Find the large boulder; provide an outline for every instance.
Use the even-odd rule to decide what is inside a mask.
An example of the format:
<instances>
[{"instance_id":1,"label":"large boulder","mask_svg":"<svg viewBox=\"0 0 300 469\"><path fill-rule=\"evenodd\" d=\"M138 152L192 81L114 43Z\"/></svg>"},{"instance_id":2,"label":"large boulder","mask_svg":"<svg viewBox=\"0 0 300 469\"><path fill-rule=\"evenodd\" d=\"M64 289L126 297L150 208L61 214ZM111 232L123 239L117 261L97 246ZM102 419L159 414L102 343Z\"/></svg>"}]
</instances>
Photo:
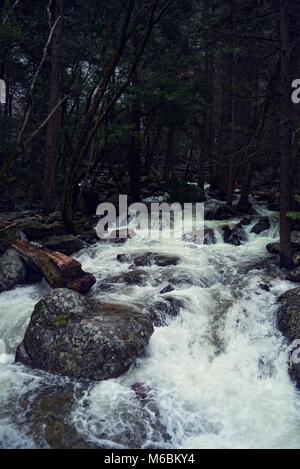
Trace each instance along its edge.
<instances>
[{"instance_id":1,"label":"large boulder","mask_svg":"<svg viewBox=\"0 0 300 469\"><path fill-rule=\"evenodd\" d=\"M12 289L18 285L25 283L26 275L26 270L24 265L22 261L18 255L13 249L8 249L0 258L0 293Z\"/></svg>"},{"instance_id":2,"label":"large boulder","mask_svg":"<svg viewBox=\"0 0 300 469\"><path fill-rule=\"evenodd\" d=\"M132 364L142 353L145 349L153 332L153 326L150 318L131 307L122 305L104 304L97 300L88 299L78 293L65 289L53 290L36 305L23 341L17 350L16 361L32 367L79 380L91 380L98 381L117 377L127 371Z\"/></svg>"},{"instance_id":3,"label":"large boulder","mask_svg":"<svg viewBox=\"0 0 300 469\"><path fill-rule=\"evenodd\" d=\"M289 344L292 345L295 341L300 340L300 288L296 288L288 291L279 298L279 308L277 314L278 328L287 339ZM295 380L299 388L300 386L300 363L296 363L296 361L291 359L290 374L293 380ZM300 345L295 344L295 347L299 349Z\"/></svg>"}]
</instances>

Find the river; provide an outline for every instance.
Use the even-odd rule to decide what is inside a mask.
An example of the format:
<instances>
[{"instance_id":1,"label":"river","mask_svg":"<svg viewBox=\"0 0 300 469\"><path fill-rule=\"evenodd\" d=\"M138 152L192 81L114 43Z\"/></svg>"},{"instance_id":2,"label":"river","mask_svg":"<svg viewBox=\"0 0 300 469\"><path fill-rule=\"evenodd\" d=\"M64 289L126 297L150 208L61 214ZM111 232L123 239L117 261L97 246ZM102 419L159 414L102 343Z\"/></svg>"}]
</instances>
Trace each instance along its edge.
<instances>
[{"instance_id":1,"label":"river","mask_svg":"<svg viewBox=\"0 0 300 469\"><path fill-rule=\"evenodd\" d=\"M206 225L215 229L217 244L197 247L177 239L152 241L140 234L123 245L104 245L100 243L84 250L77 255L84 268L95 275L99 280L128 270L130 265L118 263L116 254L154 252L180 255L181 263L177 266L163 268L155 266L147 267L149 281L145 286L121 287L114 291L93 293L109 302L130 304L145 308L153 302L161 288L171 278L178 280L176 290L169 294L184 303L179 316L170 320L166 326L156 328L145 354L127 373L119 378L81 388L78 384L73 387L74 403L68 417L69 423L87 443L95 447L118 448L140 447L150 448L300 448L300 398L289 377L287 367L287 347L276 327L276 303L278 296L294 286L289 282L270 276L255 267L266 255L266 244L278 240L278 215L259 206L259 213L270 216L272 223L270 230L262 235L250 234L253 223L247 227L248 241L239 247L224 244L218 229L224 222L209 221ZM0 337L6 344L6 354L0 355L0 446L6 448L25 448L47 446L37 442L33 431L28 422L28 410L24 410L24 395L27 401L45 386L70 386L70 381L13 364L15 349L21 341L35 303L49 290L45 284L15 289L0 295ZM143 403L131 388L136 383L140 383L149 390L147 398Z\"/></svg>"}]
</instances>

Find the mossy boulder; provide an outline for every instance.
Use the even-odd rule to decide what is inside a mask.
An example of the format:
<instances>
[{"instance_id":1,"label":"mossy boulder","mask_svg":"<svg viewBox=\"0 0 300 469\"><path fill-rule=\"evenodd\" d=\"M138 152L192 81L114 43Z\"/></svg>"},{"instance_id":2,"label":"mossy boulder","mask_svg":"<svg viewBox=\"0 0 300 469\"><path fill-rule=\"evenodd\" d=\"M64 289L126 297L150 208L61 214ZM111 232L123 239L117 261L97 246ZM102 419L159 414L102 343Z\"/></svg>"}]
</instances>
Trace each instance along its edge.
<instances>
[{"instance_id":1,"label":"mossy boulder","mask_svg":"<svg viewBox=\"0 0 300 469\"><path fill-rule=\"evenodd\" d=\"M78 293L65 289L53 290L36 305L23 341L17 351L16 360L26 365L52 373L66 376L79 380L90 380L99 381L117 377L124 373L144 351L153 332L153 325L149 318L135 309L124 305L104 304L97 300L88 299Z\"/></svg>"}]
</instances>

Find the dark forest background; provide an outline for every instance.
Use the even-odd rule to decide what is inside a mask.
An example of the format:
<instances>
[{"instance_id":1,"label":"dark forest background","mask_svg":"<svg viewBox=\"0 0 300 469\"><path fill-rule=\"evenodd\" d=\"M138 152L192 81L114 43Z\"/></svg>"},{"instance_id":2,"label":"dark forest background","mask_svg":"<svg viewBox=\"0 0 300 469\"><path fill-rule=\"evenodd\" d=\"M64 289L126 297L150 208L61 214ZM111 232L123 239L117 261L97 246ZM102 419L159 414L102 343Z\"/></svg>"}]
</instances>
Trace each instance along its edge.
<instances>
[{"instance_id":1,"label":"dark forest background","mask_svg":"<svg viewBox=\"0 0 300 469\"><path fill-rule=\"evenodd\" d=\"M10 1L0 0L0 78L5 80L7 87L7 103L0 108L0 182L2 211L39 207L47 214L61 208L65 225L69 231L74 230L74 216L77 211L93 215L101 201L114 201L119 193L129 194L131 201L138 201L145 197L169 193L170 199L181 202L196 202L205 200L204 185L209 182L212 194L224 200L229 207L236 203L242 213L252 210L249 198L252 190L269 192L269 203L281 213L281 265L288 268L292 266L290 235L291 223L297 218L299 185L299 120L300 106L292 103L292 81L300 77L300 3L292 0L72 0L28 0ZM197 182L198 186L188 186L186 181ZM234 196L237 187L240 191L237 200Z\"/></svg>"}]
</instances>

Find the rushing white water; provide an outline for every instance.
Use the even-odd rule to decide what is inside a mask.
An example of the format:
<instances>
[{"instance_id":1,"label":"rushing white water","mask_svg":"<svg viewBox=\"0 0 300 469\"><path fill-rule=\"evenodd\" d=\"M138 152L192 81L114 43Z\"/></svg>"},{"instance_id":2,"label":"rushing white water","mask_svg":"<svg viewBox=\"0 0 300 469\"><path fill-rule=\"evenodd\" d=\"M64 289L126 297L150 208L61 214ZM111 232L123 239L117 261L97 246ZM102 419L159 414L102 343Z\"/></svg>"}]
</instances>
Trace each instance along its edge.
<instances>
[{"instance_id":1,"label":"rushing white water","mask_svg":"<svg viewBox=\"0 0 300 469\"><path fill-rule=\"evenodd\" d=\"M156 328L145 354L123 377L92 385L76 398L76 404L70 416L71 423L85 440L96 446L114 448L134 447L179 448L300 448L300 398L287 372L287 346L275 327L276 301L279 295L294 285L289 282L271 277L254 267L266 254L265 244L276 239L278 227L275 214L260 210L273 218L272 228L265 234L258 236L250 234L251 226L247 227L249 242L239 247L224 244L219 233L215 245L200 247L189 245L180 240L150 241L141 234L124 245L96 245L81 252L78 257L85 269L95 274L99 280L129 270L130 266L117 261L117 254L155 252L180 255L182 262L177 266L162 268L155 266L143 268L150 275L146 286L120 286L114 291L97 293L97 285L93 294L111 302L133 304L146 309L161 297L157 294L170 278L177 281L176 291L168 294L184 302L179 317L170 319L168 325ZM6 363L0 363L0 446L5 447L31 447L35 445L24 419L22 424L16 422L15 414L23 394L36 390L44 383L51 383L51 376L12 364L13 355L7 355ZM21 340L34 305L45 292L39 287L27 287L0 295L0 335L8 345L8 354L13 354L16 346ZM137 398L131 387L138 382L149 389L148 398L143 401ZM225 222L206 222L216 230ZM269 284L270 292L261 288L261 284Z\"/></svg>"}]
</instances>

